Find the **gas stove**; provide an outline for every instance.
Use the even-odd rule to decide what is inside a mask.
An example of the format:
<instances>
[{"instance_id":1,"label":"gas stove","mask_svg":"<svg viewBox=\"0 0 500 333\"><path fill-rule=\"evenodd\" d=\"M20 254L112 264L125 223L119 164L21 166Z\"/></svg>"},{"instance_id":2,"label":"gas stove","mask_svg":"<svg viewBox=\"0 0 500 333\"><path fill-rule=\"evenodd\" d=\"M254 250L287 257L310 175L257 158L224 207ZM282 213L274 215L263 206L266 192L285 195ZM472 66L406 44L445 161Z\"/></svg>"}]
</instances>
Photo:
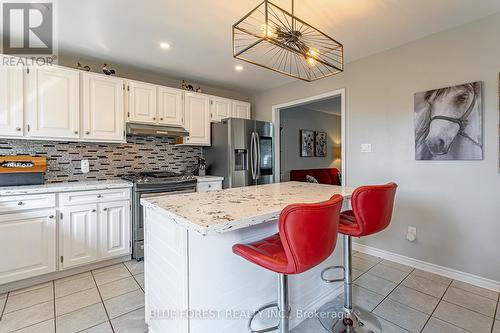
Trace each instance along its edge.
<instances>
[{"instance_id":1,"label":"gas stove","mask_svg":"<svg viewBox=\"0 0 500 333\"><path fill-rule=\"evenodd\" d=\"M171 195L195 192L197 181L195 176L186 174L182 174L168 171L159 171L155 172L145 172L125 175L121 178L133 182L132 195L132 257L138 260L142 259L144 255L144 230L143 211L141 203L141 198L146 198L150 196L156 196Z\"/></svg>"},{"instance_id":2,"label":"gas stove","mask_svg":"<svg viewBox=\"0 0 500 333\"><path fill-rule=\"evenodd\" d=\"M176 183L193 182L197 179L192 175L188 175L167 171L159 171L157 172L144 172L132 174L128 174L121 177L124 179L130 181L137 185L142 184L169 184Z\"/></svg>"}]
</instances>

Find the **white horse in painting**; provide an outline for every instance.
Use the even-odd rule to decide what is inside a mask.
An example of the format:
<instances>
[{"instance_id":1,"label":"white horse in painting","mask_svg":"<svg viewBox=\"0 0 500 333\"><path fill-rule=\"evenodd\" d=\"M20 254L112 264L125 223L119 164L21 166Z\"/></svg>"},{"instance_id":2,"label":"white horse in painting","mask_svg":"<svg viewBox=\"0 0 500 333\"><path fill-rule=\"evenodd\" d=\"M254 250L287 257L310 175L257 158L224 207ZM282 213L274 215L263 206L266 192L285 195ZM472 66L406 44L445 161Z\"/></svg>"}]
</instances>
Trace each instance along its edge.
<instances>
[{"instance_id":1,"label":"white horse in painting","mask_svg":"<svg viewBox=\"0 0 500 333\"><path fill-rule=\"evenodd\" d=\"M417 112L416 131L416 155L418 159L429 160L447 160L482 159L482 130L481 97L481 82L473 83L431 91L425 94L426 107Z\"/></svg>"}]
</instances>

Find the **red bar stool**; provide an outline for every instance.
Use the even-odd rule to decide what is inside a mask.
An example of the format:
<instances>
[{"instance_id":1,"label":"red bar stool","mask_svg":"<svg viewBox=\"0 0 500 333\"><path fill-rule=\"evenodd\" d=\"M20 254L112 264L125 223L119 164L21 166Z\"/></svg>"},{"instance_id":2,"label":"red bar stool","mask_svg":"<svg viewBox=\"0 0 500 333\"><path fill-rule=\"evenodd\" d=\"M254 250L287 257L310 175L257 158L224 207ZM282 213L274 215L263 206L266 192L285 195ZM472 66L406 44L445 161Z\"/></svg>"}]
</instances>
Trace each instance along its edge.
<instances>
[{"instance_id":1,"label":"red bar stool","mask_svg":"<svg viewBox=\"0 0 500 333\"><path fill-rule=\"evenodd\" d=\"M357 188L353 193L351 199L351 204L352 210L341 212L340 219L339 232L344 235L344 266L333 266L325 269L322 273L322 279L327 283L344 281L344 306L342 310L343 314L340 318L333 316L320 316L320 320L324 327L331 332L337 333L346 332L358 333L363 332L376 333L381 332L381 325L377 318L369 312L352 304L352 237L359 237L371 235L379 232L385 229L390 223L392 216L395 195L397 187L396 183L390 183L386 185L364 186ZM344 271L344 278L339 280L330 280L325 278L324 275L328 270L342 268ZM332 302L324 305L319 311L321 313L337 313L335 304Z\"/></svg>"},{"instance_id":2,"label":"red bar stool","mask_svg":"<svg viewBox=\"0 0 500 333\"><path fill-rule=\"evenodd\" d=\"M316 266L329 257L335 248L337 239L340 212L343 200L342 196L335 195L329 200L324 202L312 204L296 204L287 206L281 213L279 219L279 233L256 242L248 244L237 244L232 247L234 253L259 266L279 274L279 295L277 303L266 305L257 310L250 319L248 325L249 332L260 333L278 330L282 333L289 333L289 316L288 275L297 274L304 272ZM252 329L252 322L257 314L272 307L278 307L280 321L277 326L256 330Z\"/></svg>"}]
</instances>

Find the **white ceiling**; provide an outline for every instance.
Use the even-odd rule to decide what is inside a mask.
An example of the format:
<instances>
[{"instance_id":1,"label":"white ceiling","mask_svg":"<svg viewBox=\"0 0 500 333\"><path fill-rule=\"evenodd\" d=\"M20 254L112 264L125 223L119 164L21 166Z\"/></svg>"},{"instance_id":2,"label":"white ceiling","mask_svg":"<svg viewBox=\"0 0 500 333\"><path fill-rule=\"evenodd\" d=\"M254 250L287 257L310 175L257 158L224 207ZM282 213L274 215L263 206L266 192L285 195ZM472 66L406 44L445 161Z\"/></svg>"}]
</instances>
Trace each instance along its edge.
<instances>
[{"instance_id":1,"label":"white ceiling","mask_svg":"<svg viewBox=\"0 0 500 333\"><path fill-rule=\"evenodd\" d=\"M232 57L231 26L262 0L59 0L58 4L59 30L59 52L97 58L116 63L144 68L175 77L181 77L225 88L252 93L285 84L293 80L284 76L246 63L242 72L236 72L233 67L239 62ZM500 0L297 0L295 5L297 16L340 41L345 47L345 57L348 62L397 46L433 33L454 27L500 11ZM290 9L290 0L274 0L275 5ZM169 42L173 47L169 50L163 50L158 47L160 41Z\"/></svg>"}]
</instances>

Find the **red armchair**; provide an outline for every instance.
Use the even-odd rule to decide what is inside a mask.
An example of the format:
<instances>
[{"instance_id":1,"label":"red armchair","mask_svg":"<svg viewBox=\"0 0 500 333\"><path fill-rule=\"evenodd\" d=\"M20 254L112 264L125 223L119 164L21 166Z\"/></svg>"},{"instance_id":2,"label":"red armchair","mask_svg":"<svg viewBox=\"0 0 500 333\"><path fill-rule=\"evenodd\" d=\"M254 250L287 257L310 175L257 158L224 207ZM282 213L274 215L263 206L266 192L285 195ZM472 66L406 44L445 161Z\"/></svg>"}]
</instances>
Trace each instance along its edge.
<instances>
[{"instance_id":1,"label":"red armchair","mask_svg":"<svg viewBox=\"0 0 500 333\"><path fill-rule=\"evenodd\" d=\"M308 175L314 177L318 182L322 184L337 185L341 185L340 180L339 174L339 170L335 168L325 168L323 169L315 169L295 170L291 170L290 175L290 180L293 181L306 182L306 176Z\"/></svg>"}]
</instances>

